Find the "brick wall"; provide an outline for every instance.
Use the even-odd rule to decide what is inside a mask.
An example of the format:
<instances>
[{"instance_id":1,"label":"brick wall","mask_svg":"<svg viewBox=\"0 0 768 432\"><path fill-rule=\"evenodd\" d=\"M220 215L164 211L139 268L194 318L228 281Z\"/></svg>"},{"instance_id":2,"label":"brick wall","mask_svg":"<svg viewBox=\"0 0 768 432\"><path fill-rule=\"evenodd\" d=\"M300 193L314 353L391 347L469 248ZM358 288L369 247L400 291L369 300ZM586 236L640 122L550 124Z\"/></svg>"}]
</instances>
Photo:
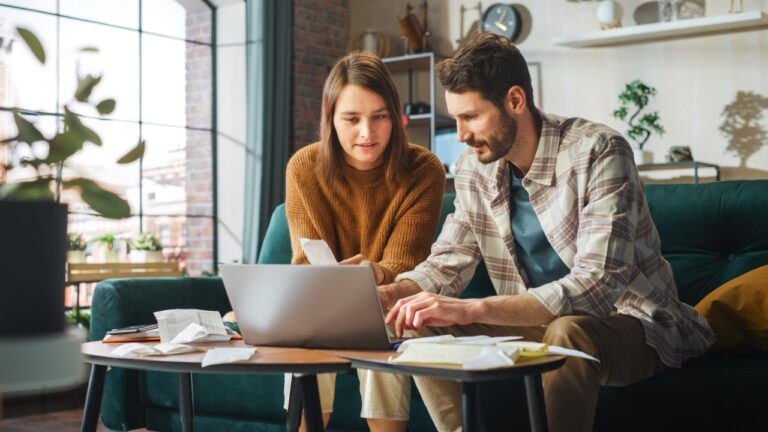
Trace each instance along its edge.
<instances>
[{"instance_id":1,"label":"brick wall","mask_svg":"<svg viewBox=\"0 0 768 432\"><path fill-rule=\"evenodd\" d=\"M186 224L187 269L190 275L198 275L205 271L211 271L213 267L213 224L210 217L213 213L213 178L211 133L206 131L187 130L186 161L186 174L185 179L187 214L209 217L187 217ZM204 45L188 43L186 49L186 118L188 126L202 127L211 127L212 78L211 73L211 47ZM211 34L211 12L206 7L201 10L187 10L186 39L202 40Z\"/></svg>"},{"instance_id":2,"label":"brick wall","mask_svg":"<svg viewBox=\"0 0 768 432\"><path fill-rule=\"evenodd\" d=\"M317 140L321 106L322 86L331 67L337 59L345 54L349 38L349 0L293 0L293 72L292 85L293 91L291 112L293 123L292 151L294 151Z\"/></svg>"}]
</instances>

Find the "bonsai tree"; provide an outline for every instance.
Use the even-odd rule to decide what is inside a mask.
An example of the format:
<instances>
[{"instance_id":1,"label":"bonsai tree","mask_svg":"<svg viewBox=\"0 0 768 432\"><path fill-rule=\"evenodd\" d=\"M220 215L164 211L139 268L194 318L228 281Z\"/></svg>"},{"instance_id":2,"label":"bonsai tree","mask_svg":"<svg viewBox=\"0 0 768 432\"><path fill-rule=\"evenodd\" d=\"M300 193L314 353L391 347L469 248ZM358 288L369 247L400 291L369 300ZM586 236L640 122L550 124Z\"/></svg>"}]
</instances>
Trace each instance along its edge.
<instances>
[{"instance_id":1,"label":"bonsai tree","mask_svg":"<svg viewBox=\"0 0 768 432\"><path fill-rule=\"evenodd\" d=\"M144 251L159 251L163 249L157 237L152 233L142 233L135 239L130 242L131 250Z\"/></svg>"},{"instance_id":2,"label":"bonsai tree","mask_svg":"<svg viewBox=\"0 0 768 432\"><path fill-rule=\"evenodd\" d=\"M658 112L646 113L637 118L648 104L650 97L656 95L656 89L645 84L639 79L627 84L624 89L619 95L621 106L612 113L614 117L628 123L629 127L626 134L636 143L639 150L643 150L644 145L648 140L653 132L663 135L665 131L661 124ZM630 110L634 111L628 119L626 120Z\"/></svg>"},{"instance_id":3,"label":"bonsai tree","mask_svg":"<svg viewBox=\"0 0 768 432\"><path fill-rule=\"evenodd\" d=\"M86 248L86 243L83 238L81 234L77 233L70 233L68 236L68 251L84 251Z\"/></svg>"},{"instance_id":4,"label":"bonsai tree","mask_svg":"<svg viewBox=\"0 0 768 432\"><path fill-rule=\"evenodd\" d=\"M7 173L18 167L33 167L37 174L34 179L20 182L0 184L0 200L54 200L59 203L62 189L71 189L80 194L82 200L100 215L109 218L124 218L130 215L130 207L127 201L116 194L102 188L98 183L84 177L77 177L64 180L62 176L63 169L68 159L82 149L86 142L99 146L103 145L101 139L97 133L81 122L80 110L91 111L102 117L112 113L116 106L116 100L109 98L94 103L90 99L93 91L101 81L102 76L78 76L78 83L73 100L64 106L63 121L63 129L47 137L31 122L24 118L20 109L12 107L13 119L18 130L17 135L0 141L0 146L8 146L13 154L22 146L29 148L32 157L22 159L17 167L10 163L0 165L0 178L6 177ZM16 28L17 32L38 61L43 65L46 61L46 53L41 43L33 33L23 28ZM145 144L141 140L136 146L116 162L123 164L131 163L141 158L144 154ZM80 50L86 53L97 52L97 48L85 47ZM48 152L40 151L40 143L43 143ZM35 151L31 150L35 144Z\"/></svg>"}]
</instances>

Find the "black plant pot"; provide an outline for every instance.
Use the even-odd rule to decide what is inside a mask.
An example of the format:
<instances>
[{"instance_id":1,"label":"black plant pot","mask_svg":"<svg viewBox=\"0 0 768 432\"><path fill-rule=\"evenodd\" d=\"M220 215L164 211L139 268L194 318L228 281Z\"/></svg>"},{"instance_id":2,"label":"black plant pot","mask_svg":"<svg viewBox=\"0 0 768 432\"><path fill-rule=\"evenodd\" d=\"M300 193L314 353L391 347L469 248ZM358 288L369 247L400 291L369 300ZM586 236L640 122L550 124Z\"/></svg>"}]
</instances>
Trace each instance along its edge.
<instances>
[{"instance_id":1,"label":"black plant pot","mask_svg":"<svg viewBox=\"0 0 768 432\"><path fill-rule=\"evenodd\" d=\"M64 326L64 291L67 242L67 206L53 202L37 201L0 201L0 337L21 336L61 332Z\"/></svg>"}]
</instances>

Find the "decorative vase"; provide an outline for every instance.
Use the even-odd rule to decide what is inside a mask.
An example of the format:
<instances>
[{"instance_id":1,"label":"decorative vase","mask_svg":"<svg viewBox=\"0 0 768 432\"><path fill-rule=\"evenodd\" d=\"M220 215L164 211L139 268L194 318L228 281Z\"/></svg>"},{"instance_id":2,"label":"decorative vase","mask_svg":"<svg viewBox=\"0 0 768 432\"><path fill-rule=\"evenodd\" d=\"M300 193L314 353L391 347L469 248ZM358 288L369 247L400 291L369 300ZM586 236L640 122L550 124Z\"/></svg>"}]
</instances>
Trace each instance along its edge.
<instances>
[{"instance_id":1,"label":"decorative vase","mask_svg":"<svg viewBox=\"0 0 768 432\"><path fill-rule=\"evenodd\" d=\"M70 263L84 263L86 262L85 257L85 253L84 251L76 250L71 250L67 252L67 262Z\"/></svg>"},{"instance_id":2,"label":"decorative vase","mask_svg":"<svg viewBox=\"0 0 768 432\"><path fill-rule=\"evenodd\" d=\"M601 0L597 8L597 18L600 23L601 29L605 30L606 29L617 28L622 26L621 21L623 14L622 6L618 2L611 0Z\"/></svg>"},{"instance_id":3,"label":"decorative vase","mask_svg":"<svg viewBox=\"0 0 768 432\"><path fill-rule=\"evenodd\" d=\"M2 278L0 284L0 336L17 336L36 335L60 332L64 329L64 302L65 266L67 255L67 205L43 201L0 201L0 274Z\"/></svg>"},{"instance_id":4,"label":"decorative vase","mask_svg":"<svg viewBox=\"0 0 768 432\"><path fill-rule=\"evenodd\" d=\"M636 165L647 164L653 163L654 160L652 151L633 149L634 156L634 160Z\"/></svg>"},{"instance_id":5,"label":"decorative vase","mask_svg":"<svg viewBox=\"0 0 768 432\"><path fill-rule=\"evenodd\" d=\"M99 255L100 259L99 261L103 263L115 263L119 262L119 255L117 250L113 249L107 249L106 247L101 250Z\"/></svg>"},{"instance_id":6,"label":"decorative vase","mask_svg":"<svg viewBox=\"0 0 768 432\"><path fill-rule=\"evenodd\" d=\"M162 251L131 250L129 256L131 263L150 263L163 262L163 256Z\"/></svg>"}]
</instances>

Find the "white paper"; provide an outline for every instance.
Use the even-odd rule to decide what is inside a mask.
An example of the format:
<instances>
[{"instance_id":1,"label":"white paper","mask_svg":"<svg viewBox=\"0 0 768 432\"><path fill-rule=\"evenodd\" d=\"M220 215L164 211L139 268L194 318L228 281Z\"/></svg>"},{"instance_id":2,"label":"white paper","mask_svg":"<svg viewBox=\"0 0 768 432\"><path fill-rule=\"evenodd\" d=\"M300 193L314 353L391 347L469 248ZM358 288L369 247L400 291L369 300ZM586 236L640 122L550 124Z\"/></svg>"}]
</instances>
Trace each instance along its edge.
<instances>
[{"instance_id":1,"label":"white paper","mask_svg":"<svg viewBox=\"0 0 768 432\"><path fill-rule=\"evenodd\" d=\"M170 344L181 344L200 341L203 340L210 334L207 329L202 326L198 324L193 322L191 323L171 340Z\"/></svg>"},{"instance_id":2,"label":"white paper","mask_svg":"<svg viewBox=\"0 0 768 432\"><path fill-rule=\"evenodd\" d=\"M549 346L549 354L559 355L572 356L594 361L600 362L600 360L583 352L577 350L564 348L565 347L553 346Z\"/></svg>"},{"instance_id":3,"label":"white paper","mask_svg":"<svg viewBox=\"0 0 768 432\"><path fill-rule=\"evenodd\" d=\"M191 323L195 323L203 327L208 333L208 337L205 341L218 340L229 340L227 329L224 325L221 315L218 311L208 311L193 309L173 309L156 312L154 314L158 322L160 334L160 339L162 343L168 343L173 341L175 337L187 328Z\"/></svg>"},{"instance_id":4,"label":"white paper","mask_svg":"<svg viewBox=\"0 0 768 432\"><path fill-rule=\"evenodd\" d=\"M206 367L211 365L232 363L249 360L255 352L257 348L214 348L207 351L202 361L202 367Z\"/></svg>"},{"instance_id":5,"label":"white paper","mask_svg":"<svg viewBox=\"0 0 768 432\"><path fill-rule=\"evenodd\" d=\"M186 345L178 344L159 344L154 346L138 343L128 343L120 346L113 350L112 354L119 357L129 358L149 356L170 355L180 354L184 353L197 351L198 348Z\"/></svg>"},{"instance_id":6,"label":"white paper","mask_svg":"<svg viewBox=\"0 0 768 432\"><path fill-rule=\"evenodd\" d=\"M462 362L462 367L465 369L486 369L514 365L519 355L517 349L508 350L506 351L498 347L487 346L483 348L481 352L476 356L467 359Z\"/></svg>"},{"instance_id":7,"label":"white paper","mask_svg":"<svg viewBox=\"0 0 768 432\"><path fill-rule=\"evenodd\" d=\"M436 336L415 338L404 340L398 348L398 352L403 352L410 344L435 343L458 344L469 345L496 345L505 342L521 339L523 338L520 336L513 336L491 337L485 335L456 337L452 335L440 335Z\"/></svg>"},{"instance_id":8,"label":"white paper","mask_svg":"<svg viewBox=\"0 0 768 432\"><path fill-rule=\"evenodd\" d=\"M323 240L313 240L304 238L300 238L300 242L303 250L310 264L317 265L334 265L338 264L336 259L327 243Z\"/></svg>"}]
</instances>

